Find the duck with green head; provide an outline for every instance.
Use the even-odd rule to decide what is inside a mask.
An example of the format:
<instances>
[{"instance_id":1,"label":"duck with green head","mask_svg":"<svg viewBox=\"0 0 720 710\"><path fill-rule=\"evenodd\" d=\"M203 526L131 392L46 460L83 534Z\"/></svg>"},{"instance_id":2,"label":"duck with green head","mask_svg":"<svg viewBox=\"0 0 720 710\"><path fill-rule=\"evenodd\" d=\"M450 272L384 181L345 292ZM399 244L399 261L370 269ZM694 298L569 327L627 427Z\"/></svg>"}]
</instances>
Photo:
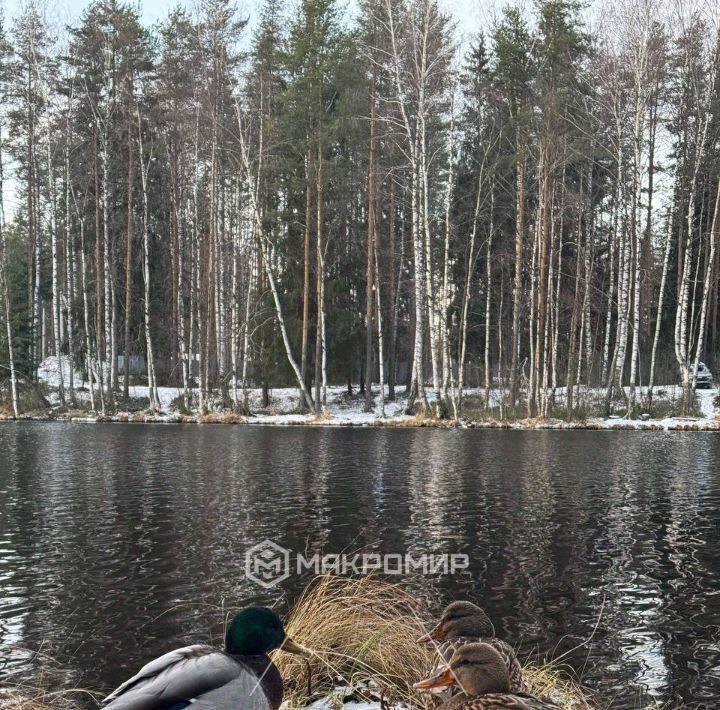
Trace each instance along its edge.
<instances>
[{"instance_id":1,"label":"duck with green head","mask_svg":"<svg viewBox=\"0 0 720 710\"><path fill-rule=\"evenodd\" d=\"M181 710L192 705L193 710L207 709L224 710L276 710L280 706L283 696L283 683L279 671L267 654L277 649L305 656L309 653L286 635L281 621L275 612L265 607L250 607L236 615L227 629L224 651L204 645L193 645L172 651L148 663L134 676L120 686L103 701L103 707L115 710Z\"/></svg>"}]
</instances>

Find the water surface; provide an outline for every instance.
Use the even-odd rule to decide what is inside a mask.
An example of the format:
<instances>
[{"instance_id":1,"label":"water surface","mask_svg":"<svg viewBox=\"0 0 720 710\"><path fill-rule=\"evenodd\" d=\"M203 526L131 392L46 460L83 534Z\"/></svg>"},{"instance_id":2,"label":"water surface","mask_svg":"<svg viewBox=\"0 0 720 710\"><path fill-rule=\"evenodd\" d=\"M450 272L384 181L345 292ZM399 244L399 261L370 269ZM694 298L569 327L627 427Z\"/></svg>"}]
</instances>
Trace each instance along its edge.
<instances>
[{"instance_id":1,"label":"water surface","mask_svg":"<svg viewBox=\"0 0 720 710\"><path fill-rule=\"evenodd\" d=\"M145 661L180 643L221 640L222 604L236 606L251 602L276 602L285 611L308 579L294 576L267 592L244 577L244 551L266 537L295 551L422 553L466 553L470 569L455 576L409 577L402 581L437 608L453 598L471 598L485 607L500 633L525 656L560 657L616 708L645 708L658 700L717 708L720 688L720 437L711 433L434 430L20 423L0 425L0 682L49 672L59 683L103 690L112 688Z\"/></svg>"}]
</instances>

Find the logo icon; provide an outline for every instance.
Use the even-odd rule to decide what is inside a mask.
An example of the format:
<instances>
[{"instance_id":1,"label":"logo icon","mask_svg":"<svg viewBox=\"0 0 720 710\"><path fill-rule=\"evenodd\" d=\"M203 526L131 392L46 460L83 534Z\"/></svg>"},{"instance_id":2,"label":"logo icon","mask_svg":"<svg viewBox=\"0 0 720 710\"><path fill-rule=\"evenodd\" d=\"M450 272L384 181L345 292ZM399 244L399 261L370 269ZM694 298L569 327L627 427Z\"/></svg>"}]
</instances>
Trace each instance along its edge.
<instances>
[{"instance_id":1,"label":"logo icon","mask_svg":"<svg viewBox=\"0 0 720 710\"><path fill-rule=\"evenodd\" d=\"M245 569L246 575L249 579L265 588L269 589L288 578L290 573L290 551L268 539L266 539L247 550L245 557Z\"/></svg>"}]
</instances>

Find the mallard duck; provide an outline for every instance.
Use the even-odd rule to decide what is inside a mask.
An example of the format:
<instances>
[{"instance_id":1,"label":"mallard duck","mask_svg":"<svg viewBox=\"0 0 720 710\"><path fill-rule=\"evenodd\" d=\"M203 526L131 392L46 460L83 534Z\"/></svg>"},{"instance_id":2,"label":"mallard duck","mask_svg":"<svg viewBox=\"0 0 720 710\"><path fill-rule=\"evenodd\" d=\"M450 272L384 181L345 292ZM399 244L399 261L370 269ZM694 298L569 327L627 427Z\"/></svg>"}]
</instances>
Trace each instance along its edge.
<instances>
[{"instance_id":1,"label":"mallard duck","mask_svg":"<svg viewBox=\"0 0 720 710\"><path fill-rule=\"evenodd\" d=\"M455 686L459 687L461 691L440 707L446 710L561 710L560 706L548 699L536 697L522 692L514 693L510 692L510 680L505 661L493 646L485 642L466 644L454 652L449 664L431 677L415 684L416 689L426 691L435 691Z\"/></svg>"},{"instance_id":2,"label":"mallard duck","mask_svg":"<svg viewBox=\"0 0 720 710\"><path fill-rule=\"evenodd\" d=\"M275 612L266 607L250 607L236 615L227 629L224 651L204 645L192 645L172 651L148 663L137 674L121 685L103 701L103 707L119 710L181 710L192 705L193 710L204 708L219 710L276 710L280 706L283 696L283 685L280 673L267 654L276 649L307 656L307 651L287 637L281 621Z\"/></svg>"},{"instance_id":3,"label":"mallard duck","mask_svg":"<svg viewBox=\"0 0 720 710\"><path fill-rule=\"evenodd\" d=\"M483 609L469 601L456 601L451 603L444 609L440 620L432 630L417 640L422 643L436 642L439 658L433 669L432 674L449 663L455 651L468 644L482 641L492 646L499 653L506 665L510 681L510 692L518 692L523 690L522 670L512 647L506 642L496 638L492 623Z\"/></svg>"}]
</instances>

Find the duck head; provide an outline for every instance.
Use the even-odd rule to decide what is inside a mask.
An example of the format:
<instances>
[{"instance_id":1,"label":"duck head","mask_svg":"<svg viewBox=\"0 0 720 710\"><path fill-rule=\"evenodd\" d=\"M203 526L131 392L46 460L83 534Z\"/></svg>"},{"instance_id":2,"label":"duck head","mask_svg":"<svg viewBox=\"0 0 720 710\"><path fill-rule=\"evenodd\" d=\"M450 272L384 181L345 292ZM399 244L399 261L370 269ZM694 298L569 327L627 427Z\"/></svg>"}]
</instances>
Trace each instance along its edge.
<instances>
[{"instance_id":1,"label":"duck head","mask_svg":"<svg viewBox=\"0 0 720 710\"><path fill-rule=\"evenodd\" d=\"M243 656L264 655L276 649L304 656L309 656L309 652L286 635L282 622L274 611L265 607L249 607L235 616L227 630L225 640L225 650L232 655Z\"/></svg>"},{"instance_id":2,"label":"duck head","mask_svg":"<svg viewBox=\"0 0 720 710\"><path fill-rule=\"evenodd\" d=\"M439 692L451 686L459 686L465 694L472 697L479 696L489 693L508 693L510 682L506 665L497 651L490 645L483 643L473 643L463 646L454 653L448 666L444 668L431 677L415 684L415 688L422 691Z\"/></svg>"},{"instance_id":3,"label":"duck head","mask_svg":"<svg viewBox=\"0 0 720 710\"><path fill-rule=\"evenodd\" d=\"M442 641L462 637L472 637L481 638L494 636L494 628L489 618L481 608L469 601L456 601L449 604L445 609L438 624L428 633L419 638L417 642L426 643L432 641Z\"/></svg>"}]
</instances>

